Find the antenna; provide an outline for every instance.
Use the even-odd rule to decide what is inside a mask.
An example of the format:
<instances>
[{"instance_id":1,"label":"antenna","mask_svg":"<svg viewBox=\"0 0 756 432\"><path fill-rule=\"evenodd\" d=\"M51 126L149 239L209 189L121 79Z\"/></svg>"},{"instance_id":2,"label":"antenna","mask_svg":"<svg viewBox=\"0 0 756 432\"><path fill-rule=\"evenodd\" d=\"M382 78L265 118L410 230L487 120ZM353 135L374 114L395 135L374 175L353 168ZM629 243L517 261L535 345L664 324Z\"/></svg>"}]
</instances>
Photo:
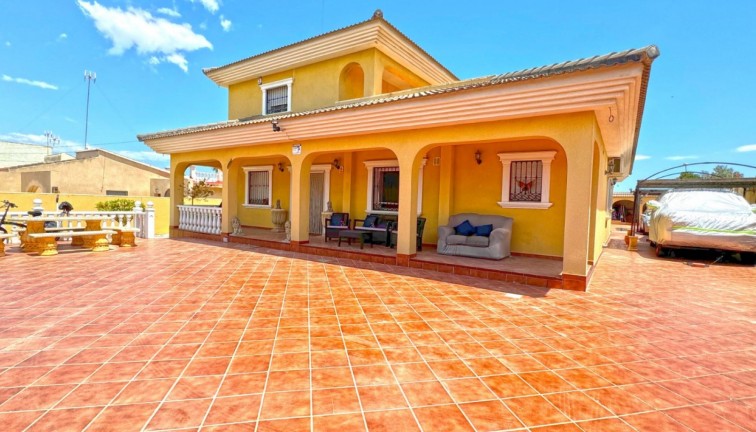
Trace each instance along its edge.
<instances>
[{"instance_id":1,"label":"antenna","mask_svg":"<svg viewBox=\"0 0 756 432\"><path fill-rule=\"evenodd\" d=\"M85 127L85 131L84 144L85 150L88 149L87 139L88 137L88 114L89 110L90 90L90 86L92 82L96 82L96 74L95 72L84 70L84 77L87 82L87 97L86 108Z\"/></svg>"},{"instance_id":2,"label":"antenna","mask_svg":"<svg viewBox=\"0 0 756 432\"><path fill-rule=\"evenodd\" d=\"M55 135L50 131L46 131L45 130L44 134L45 138L46 136L47 146L52 148L56 145L60 143L60 138Z\"/></svg>"}]
</instances>

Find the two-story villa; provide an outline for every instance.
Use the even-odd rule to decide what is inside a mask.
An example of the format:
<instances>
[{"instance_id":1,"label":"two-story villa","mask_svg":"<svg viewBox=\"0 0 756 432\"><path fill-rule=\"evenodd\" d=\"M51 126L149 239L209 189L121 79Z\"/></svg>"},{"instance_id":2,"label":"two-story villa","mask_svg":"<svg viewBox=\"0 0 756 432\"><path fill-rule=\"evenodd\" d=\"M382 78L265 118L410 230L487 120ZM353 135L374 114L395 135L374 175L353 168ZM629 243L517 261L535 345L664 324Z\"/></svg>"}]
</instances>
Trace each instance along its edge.
<instances>
[{"instance_id":1,"label":"two-story villa","mask_svg":"<svg viewBox=\"0 0 756 432\"><path fill-rule=\"evenodd\" d=\"M635 154L651 65L659 53L654 46L492 76L461 80L383 18L378 10L370 20L205 71L210 80L228 89L228 121L142 135L138 138L157 152L171 155L172 191L179 192L188 165L207 165L223 170L222 217L215 238L234 241L232 219L237 216L245 227L271 227L271 210L279 199L291 222L291 242L279 247L308 253L310 233L322 230L321 213L329 201L336 212L348 212L353 219L372 214L394 214L398 223L396 252L382 261L408 266L416 260L417 217L426 219L422 242L433 246L437 240L437 228L459 213L502 215L513 218L511 248L513 255L547 258L561 262L562 270L557 280L531 279L528 283L585 290L591 270L610 234L612 180L629 176ZM178 228L180 193L172 193L172 226ZM174 235L188 235L175 229ZM474 274L469 268L460 273Z\"/></svg>"}]
</instances>

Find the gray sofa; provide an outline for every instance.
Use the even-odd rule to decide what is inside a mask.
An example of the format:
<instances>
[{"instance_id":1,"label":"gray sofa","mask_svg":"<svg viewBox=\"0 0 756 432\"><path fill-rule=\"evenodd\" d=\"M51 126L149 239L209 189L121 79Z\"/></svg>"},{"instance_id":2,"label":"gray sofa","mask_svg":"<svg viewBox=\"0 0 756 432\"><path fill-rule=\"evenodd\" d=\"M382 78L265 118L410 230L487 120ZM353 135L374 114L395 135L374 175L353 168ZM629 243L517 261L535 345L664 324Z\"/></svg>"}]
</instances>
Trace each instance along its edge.
<instances>
[{"instance_id":1,"label":"gray sofa","mask_svg":"<svg viewBox=\"0 0 756 432\"><path fill-rule=\"evenodd\" d=\"M441 254L493 259L501 259L510 256L510 248L513 218L495 215L482 215L471 213L464 213L451 216L447 226L439 226L438 233L437 253ZM474 226L478 226L491 224L494 228L489 237L456 235L454 227L460 224L467 220Z\"/></svg>"}]
</instances>

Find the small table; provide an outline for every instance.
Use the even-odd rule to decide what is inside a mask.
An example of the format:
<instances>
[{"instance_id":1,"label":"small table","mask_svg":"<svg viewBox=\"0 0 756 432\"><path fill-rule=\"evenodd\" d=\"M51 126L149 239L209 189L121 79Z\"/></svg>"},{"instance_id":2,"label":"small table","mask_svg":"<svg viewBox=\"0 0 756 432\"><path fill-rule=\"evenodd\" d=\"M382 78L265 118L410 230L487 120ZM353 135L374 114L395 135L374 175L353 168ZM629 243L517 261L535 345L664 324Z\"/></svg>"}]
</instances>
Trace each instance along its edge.
<instances>
[{"instance_id":1,"label":"small table","mask_svg":"<svg viewBox=\"0 0 756 432\"><path fill-rule=\"evenodd\" d=\"M358 239L360 242L360 249L363 249L365 241L369 241L371 248L373 247L372 238L373 237L372 232L368 231L358 230L340 230L338 236L339 234L339 240L338 245L340 248L342 239L346 239L349 245L351 245L351 239Z\"/></svg>"}]
</instances>

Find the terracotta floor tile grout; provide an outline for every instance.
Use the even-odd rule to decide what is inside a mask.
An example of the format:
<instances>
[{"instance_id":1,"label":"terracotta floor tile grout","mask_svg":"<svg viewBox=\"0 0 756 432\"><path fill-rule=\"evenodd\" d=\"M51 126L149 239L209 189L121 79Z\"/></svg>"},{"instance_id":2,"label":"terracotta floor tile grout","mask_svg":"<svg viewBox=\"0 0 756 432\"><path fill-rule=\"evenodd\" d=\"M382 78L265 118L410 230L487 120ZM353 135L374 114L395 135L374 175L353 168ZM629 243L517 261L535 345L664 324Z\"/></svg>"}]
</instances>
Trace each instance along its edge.
<instances>
[{"instance_id":1,"label":"terracotta floor tile grout","mask_svg":"<svg viewBox=\"0 0 756 432\"><path fill-rule=\"evenodd\" d=\"M197 241L163 240L141 242L138 249L47 260L42 268L39 258L13 251L0 260L0 271L8 274L13 284L0 288L0 417L12 415L23 421L18 431L50 426L51 422L81 416L79 427L92 429L116 413L134 413L133 426L142 428L225 425L251 429L279 425L304 430L346 422L353 428L364 428L389 418L427 431L441 412L449 416L445 424L482 430L498 425L528 430L547 425L585 430L613 426L634 429L650 420L704 430L751 428L745 413L756 405L756 366L749 306L756 297L750 286L756 274L753 267L726 266L692 269L674 260L656 260L643 244L637 252L605 248L587 293L547 290L453 275L441 278L435 273L348 260L318 259L295 253L269 253L264 249ZM136 384L166 392L155 397L126 397ZM444 398L416 398L409 390L433 388ZM493 420L475 408L496 409L505 419ZM553 415L539 417L527 403L538 403ZM256 413L243 411L242 403L259 403ZM263 420L267 399L278 404ZM322 402L334 404L333 411L319 407ZM520 383L506 390L498 383Z\"/></svg>"}]
</instances>

